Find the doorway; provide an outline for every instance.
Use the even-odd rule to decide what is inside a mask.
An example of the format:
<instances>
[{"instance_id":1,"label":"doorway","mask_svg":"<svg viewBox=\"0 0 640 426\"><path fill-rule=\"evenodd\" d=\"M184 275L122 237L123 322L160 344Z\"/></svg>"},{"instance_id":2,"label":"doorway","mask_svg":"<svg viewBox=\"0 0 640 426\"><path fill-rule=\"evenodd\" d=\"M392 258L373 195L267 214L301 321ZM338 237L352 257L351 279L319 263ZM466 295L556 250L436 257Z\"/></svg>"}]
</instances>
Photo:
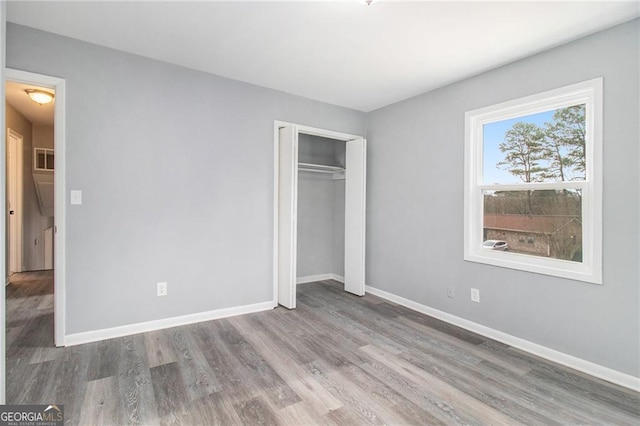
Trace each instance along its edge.
<instances>
[{"instance_id":1,"label":"doorway","mask_svg":"<svg viewBox=\"0 0 640 426\"><path fill-rule=\"evenodd\" d=\"M27 269L42 269L53 266L53 288L54 320L53 335L55 346L64 346L65 326L64 319L65 285L65 251L64 246L65 200L64 158L65 146L65 81L59 78L7 68L4 73L5 97L4 101L6 106L10 95L8 88L9 84L18 85L22 102L33 103L35 113L42 113L45 108L28 97L23 86L46 91L54 94L55 101L52 110L52 128L48 137L52 146L38 146L33 143L34 136L43 140L45 131L41 128L30 127L32 141L30 147L23 146L16 157L23 153L23 177L28 177L30 186L26 189L24 179L22 191L18 190L19 195L27 190L32 194L38 193L38 197L30 200L32 210L38 211L37 218L49 224L33 233L23 228L23 249L17 252L23 256L18 265L20 271ZM12 216L10 208L5 210L7 243L11 241L9 224L11 216L22 217L15 208ZM13 133L7 132L6 144L7 160L17 131L12 128ZM38 253L36 261L28 260L24 255L28 249ZM11 166L8 161L3 172L9 180L13 171L9 170ZM4 307L6 303L6 289L1 294L0 302ZM14 266L7 264L7 271L12 270ZM1 353L6 353L5 341ZM7 208L11 201L7 199ZM24 235L29 234L28 240ZM52 247L47 249L46 244Z\"/></svg>"},{"instance_id":2,"label":"doorway","mask_svg":"<svg viewBox=\"0 0 640 426\"><path fill-rule=\"evenodd\" d=\"M289 309L294 309L296 305L297 257L298 253L298 207L299 171L303 169L327 173L344 173L344 290L360 296L365 294L365 198L366 166L366 141L363 137L300 125L275 121L274 129L274 148L275 152L274 183L274 305L279 304ZM299 156L299 140L301 136L332 140L343 145L345 167L323 164L313 164L302 162Z\"/></svg>"}]
</instances>

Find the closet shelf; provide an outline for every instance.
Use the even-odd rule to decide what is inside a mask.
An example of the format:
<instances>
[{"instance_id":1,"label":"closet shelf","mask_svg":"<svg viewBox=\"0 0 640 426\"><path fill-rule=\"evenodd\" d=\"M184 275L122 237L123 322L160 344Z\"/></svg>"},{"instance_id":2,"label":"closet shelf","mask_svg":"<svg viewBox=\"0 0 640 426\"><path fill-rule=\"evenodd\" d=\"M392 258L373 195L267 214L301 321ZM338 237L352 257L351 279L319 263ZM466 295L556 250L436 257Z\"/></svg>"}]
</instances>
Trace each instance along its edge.
<instances>
[{"instance_id":1,"label":"closet shelf","mask_svg":"<svg viewBox=\"0 0 640 426\"><path fill-rule=\"evenodd\" d=\"M316 172L327 173L342 173L346 170L342 167L316 164L308 163L304 163L300 162L298 165L298 169L302 171Z\"/></svg>"}]
</instances>

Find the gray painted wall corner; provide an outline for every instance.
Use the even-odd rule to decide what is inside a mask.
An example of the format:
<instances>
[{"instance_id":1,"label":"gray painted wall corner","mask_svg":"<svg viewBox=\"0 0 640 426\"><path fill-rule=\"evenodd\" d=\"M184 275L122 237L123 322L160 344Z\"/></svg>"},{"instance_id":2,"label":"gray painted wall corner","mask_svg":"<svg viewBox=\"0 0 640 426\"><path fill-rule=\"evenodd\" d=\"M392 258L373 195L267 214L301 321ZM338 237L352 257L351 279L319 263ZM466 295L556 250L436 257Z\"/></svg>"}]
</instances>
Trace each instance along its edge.
<instances>
[{"instance_id":1,"label":"gray painted wall corner","mask_svg":"<svg viewBox=\"0 0 640 426\"><path fill-rule=\"evenodd\" d=\"M638 244L640 207L638 166L639 66L639 20L630 22L368 114L367 275L369 285L474 322L636 377L640 377L640 305L638 259L640 249ZM463 261L463 238L464 112L600 76L604 78L604 278L601 286ZM470 303L470 287L480 288L482 304ZM447 286L456 287L456 298L447 298Z\"/></svg>"}]
</instances>

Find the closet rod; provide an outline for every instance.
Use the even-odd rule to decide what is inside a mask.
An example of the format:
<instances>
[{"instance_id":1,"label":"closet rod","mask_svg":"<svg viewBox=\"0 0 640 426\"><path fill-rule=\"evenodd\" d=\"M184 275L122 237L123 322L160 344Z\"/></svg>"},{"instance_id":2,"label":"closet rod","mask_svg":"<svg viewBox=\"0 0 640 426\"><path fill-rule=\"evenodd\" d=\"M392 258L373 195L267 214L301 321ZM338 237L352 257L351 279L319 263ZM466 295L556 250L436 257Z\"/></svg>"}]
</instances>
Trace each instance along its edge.
<instances>
[{"instance_id":1,"label":"closet rod","mask_svg":"<svg viewBox=\"0 0 640 426\"><path fill-rule=\"evenodd\" d=\"M335 173L344 172L345 169L342 167L323 165L308 163L304 163L298 162L299 170L306 171L314 172L331 173Z\"/></svg>"}]
</instances>

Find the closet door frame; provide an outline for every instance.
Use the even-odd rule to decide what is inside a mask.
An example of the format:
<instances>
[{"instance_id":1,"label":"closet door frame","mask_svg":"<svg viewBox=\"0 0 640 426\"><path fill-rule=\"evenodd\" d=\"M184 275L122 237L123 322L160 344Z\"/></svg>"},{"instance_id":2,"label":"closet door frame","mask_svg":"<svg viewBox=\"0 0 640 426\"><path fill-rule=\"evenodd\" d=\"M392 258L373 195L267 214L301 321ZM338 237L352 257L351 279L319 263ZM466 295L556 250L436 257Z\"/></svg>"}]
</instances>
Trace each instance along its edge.
<instances>
[{"instance_id":1,"label":"closet door frame","mask_svg":"<svg viewBox=\"0 0 640 426\"><path fill-rule=\"evenodd\" d=\"M274 218L273 251L274 255L273 264L273 299L274 306L281 304L280 295L287 294L287 299L282 306L288 307L295 306L295 294L296 276L286 278L287 283L283 283L278 274L284 265L289 271L291 265L295 273L295 265L290 264L297 258L281 259L280 252L281 248L280 234L281 219L280 210L280 195L281 191L280 172L280 128L290 128L296 136L302 134L333 139L347 143L351 141L362 140L362 144L366 148L366 141L363 136L355 135L303 125L275 120L274 125ZM362 272L359 276L358 282L350 286L349 292L359 295L365 295L364 266L365 240L364 236L365 210L365 188L364 184L366 177L366 151L362 157L362 181L361 192L355 196L363 202L357 204L363 211L349 214L352 217L361 216L362 232L358 234L355 247L361 249L353 258L362 263L358 267ZM289 291L281 291L280 286L289 285ZM345 271L346 273L348 255L345 250ZM293 177L295 181L294 187L297 188L297 172ZM294 220L297 224L297 208L295 214ZM294 240L292 250L297 244ZM290 185L290 182L282 182L286 185ZM289 300L292 293L293 301ZM345 237L348 232L345 228ZM350 245L354 246L353 239ZM288 192L286 188L282 193Z\"/></svg>"}]
</instances>

